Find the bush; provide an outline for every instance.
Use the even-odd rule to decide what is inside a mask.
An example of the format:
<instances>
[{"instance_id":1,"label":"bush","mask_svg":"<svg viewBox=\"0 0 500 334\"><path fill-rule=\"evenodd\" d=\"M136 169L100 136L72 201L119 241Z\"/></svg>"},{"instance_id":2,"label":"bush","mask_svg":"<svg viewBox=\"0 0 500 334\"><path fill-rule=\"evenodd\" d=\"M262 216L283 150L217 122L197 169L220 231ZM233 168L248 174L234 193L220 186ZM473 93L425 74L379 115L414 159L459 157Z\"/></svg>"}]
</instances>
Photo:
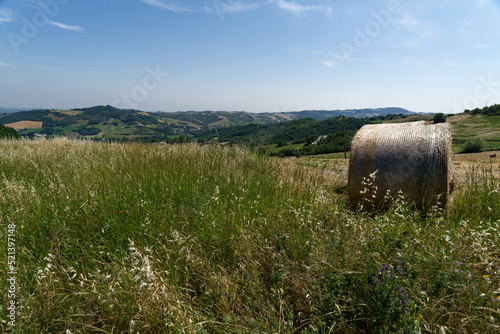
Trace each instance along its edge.
<instances>
[{"instance_id":1,"label":"bush","mask_svg":"<svg viewBox=\"0 0 500 334\"><path fill-rule=\"evenodd\" d=\"M446 121L446 116L442 113L437 113L436 115L435 113L433 120L434 120L434 124L443 123Z\"/></svg>"},{"instance_id":2,"label":"bush","mask_svg":"<svg viewBox=\"0 0 500 334\"><path fill-rule=\"evenodd\" d=\"M283 147L288 145L289 144L285 141L279 141L279 144L278 142L277 147Z\"/></svg>"},{"instance_id":3,"label":"bush","mask_svg":"<svg viewBox=\"0 0 500 334\"><path fill-rule=\"evenodd\" d=\"M7 138L19 138L19 136L16 130L12 128L4 126L3 124L0 124L0 138L4 137Z\"/></svg>"},{"instance_id":4,"label":"bush","mask_svg":"<svg viewBox=\"0 0 500 334\"><path fill-rule=\"evenodd\" d=\"M78 129L77 128L76 132L84 136L91 136L99 134L101 131L100 129L93 127L83 127Z\"/></svg>"},{"instance_id":5,"label":"bush","mask_svg":"<svg viewBox=\"0 0 500 334\"><path fill-rule=\"evenodd\" d=\"M484 151L485 147L485 143L484 139L480 138L474 138L476 139L469 140L464 143L461 153L475 153Z\"/></svg>"}]
</instances>

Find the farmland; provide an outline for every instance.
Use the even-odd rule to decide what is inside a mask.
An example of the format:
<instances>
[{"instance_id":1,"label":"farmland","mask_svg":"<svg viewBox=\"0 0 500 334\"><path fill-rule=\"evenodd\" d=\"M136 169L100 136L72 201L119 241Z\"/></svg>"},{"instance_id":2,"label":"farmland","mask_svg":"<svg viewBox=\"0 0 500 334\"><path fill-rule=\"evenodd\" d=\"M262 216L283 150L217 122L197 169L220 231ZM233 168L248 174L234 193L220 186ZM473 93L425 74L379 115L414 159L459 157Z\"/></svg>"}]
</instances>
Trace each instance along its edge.
<instances>
[{"instance_id":1,"label":"farmland","mask_svg":"<svg viewBox=\"0 0 500 334\"><path fill-rule=\"evenodd\" d=\"M2 224L0 254L3 263L7 263L7 234L15 234L17 328L30 333L119 333L196 333L353 333L364 332L381 333L440 332L489 333L498 332L500 296L499 266L500 222L499 163L479 156L454 156L453 161L463 170L447 211L416 212L400 197L387 212L369 214L349 208L344 191L346 184L344 154L286 159L279 159L255 154L246 149L193 144L157 145L134 143L104 143L56 138L49 140L0 140L0 220ZM6 271L2 271L1 290L10 290ZM2 293L1 302L6 306L8 293ZM2 308L0 318L7 319L7 310ZM9 324L2 321L0 327L4 332Z\"/></svg>"},{"instance_id":2,"label":"farmland","mask_svg":"<svg viewBox=\"0 0 500 334\"><path fill-rule=\"evenodd\" d=\"M451 117L447 120L453 125L454 132L453 136L457 144L462 143L467 140L475 138L483 138L486 142L486 148L489 150L500 150L500 116L496 115L492 116L464 114L459 114Z\"/></svg>"},{"instance_id":3,"label":"farmland","mask_svg":"<svg viewBox=\"0 0 500 334\"><path fill-rule=\"evenodd\" d=\"M210 140L220 137L226 137L222 141L242 142L252 145L258 144L255 138L263 134L267 140L272 139L273 135L284 127L284 123L294 124L295 121L307 118L320 123L344 114L348 117L364 118L373 115L385 115L396 113L403 115L414 114L402 108L387 108L352 110L308 110L297 112L251 113L239 111L230 112L222 111L187 112L146 112L137 110L119 109L108 105L68 110L52 109L43 109L9 113L0 115L0 123L17 129L22 136L32 137L42 134L52 137L65 136L75 138L77 137L96 140L127 141L169 141L181 135L187 135L198 140ZM223 133L217 132L224 129ZM241 136L243 131L245 135Z\"/></svg>"}]
</instances>

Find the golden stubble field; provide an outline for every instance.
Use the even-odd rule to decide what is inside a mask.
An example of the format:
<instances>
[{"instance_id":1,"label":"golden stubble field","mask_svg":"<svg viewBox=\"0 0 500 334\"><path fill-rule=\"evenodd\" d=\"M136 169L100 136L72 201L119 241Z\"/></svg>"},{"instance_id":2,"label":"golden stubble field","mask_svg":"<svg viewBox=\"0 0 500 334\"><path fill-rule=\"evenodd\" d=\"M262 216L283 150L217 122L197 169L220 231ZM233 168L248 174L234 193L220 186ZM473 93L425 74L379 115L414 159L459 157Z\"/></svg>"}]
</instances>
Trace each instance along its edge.
<instances>
[{"instance_id":1,"label":"golden stubble field","mask_svg":"<svg viewBox=\"0 0 500 334\"><path fill-rule=\"evenodd\" d=\"M465 183L469 173L478 168L491 174L495 179L500 180L500 151L495 151L491 152L487 152L464 154L452 154L452 166L454 179L458 186ZM295 157L289 159L290 163L297 165L308 167L322 174L326 179L339 185L343 184L347 185L348 174L349 158L344 159L343 154L337 154L333 155L329 155L310 157L295 158ZM496 154L497 158L490 158L490 154Z\"/></svg>"}]
</instances>

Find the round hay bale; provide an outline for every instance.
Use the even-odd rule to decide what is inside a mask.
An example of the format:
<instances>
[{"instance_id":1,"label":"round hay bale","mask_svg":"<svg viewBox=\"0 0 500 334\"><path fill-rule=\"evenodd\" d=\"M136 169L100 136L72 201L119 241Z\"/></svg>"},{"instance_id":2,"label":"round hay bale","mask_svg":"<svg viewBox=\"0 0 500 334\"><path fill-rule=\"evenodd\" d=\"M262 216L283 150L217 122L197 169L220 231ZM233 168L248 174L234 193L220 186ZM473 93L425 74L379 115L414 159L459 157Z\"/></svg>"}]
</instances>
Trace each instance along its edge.
<instances>
[{"instance_id":1,"label":"round hay bale","mask_svg":"<svg viewBox=\"0 0 500 334\"><path fill-rule=\"evenodd\" d=\"M394 198L400 192L420 209L436 206L443 208L446 204L452 178L451 167L451 126L447 123L429 125L424 122L409 122L411 123L366 125L357 132L352 142L349 169L348 191L351 205L355 207L361 204L365 207L372 207L379 208L387 206L390 201L390 196Z\"/></svg>"}]
</instances>

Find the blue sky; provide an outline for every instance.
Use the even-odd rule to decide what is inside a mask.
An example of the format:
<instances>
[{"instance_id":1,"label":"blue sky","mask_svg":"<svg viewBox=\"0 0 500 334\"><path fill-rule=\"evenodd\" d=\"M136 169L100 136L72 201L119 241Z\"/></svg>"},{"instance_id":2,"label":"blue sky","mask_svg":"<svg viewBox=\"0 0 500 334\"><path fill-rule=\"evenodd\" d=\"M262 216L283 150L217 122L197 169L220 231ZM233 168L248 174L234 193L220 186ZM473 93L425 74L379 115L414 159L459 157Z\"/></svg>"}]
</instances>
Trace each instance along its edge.
<instances>
[{"instance_id":1,"label":"blue sky","mask_svg":"<svg viewBox=\"0 0 500 334\"><path fill-rule=\"evenodd\" d=\"M169 0L0 0L0 107L45 108L74 108L109 104L124 108L133 108L150 111L205 110L242 110L254 112L276 112L309 109L332 109L400 107L419 112L455 112L500 102L500 0L380 0L195 0L191 1Z\"/></svg>"}]
</instances>

